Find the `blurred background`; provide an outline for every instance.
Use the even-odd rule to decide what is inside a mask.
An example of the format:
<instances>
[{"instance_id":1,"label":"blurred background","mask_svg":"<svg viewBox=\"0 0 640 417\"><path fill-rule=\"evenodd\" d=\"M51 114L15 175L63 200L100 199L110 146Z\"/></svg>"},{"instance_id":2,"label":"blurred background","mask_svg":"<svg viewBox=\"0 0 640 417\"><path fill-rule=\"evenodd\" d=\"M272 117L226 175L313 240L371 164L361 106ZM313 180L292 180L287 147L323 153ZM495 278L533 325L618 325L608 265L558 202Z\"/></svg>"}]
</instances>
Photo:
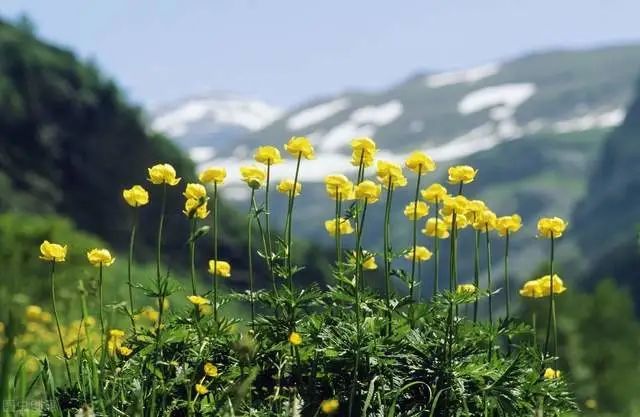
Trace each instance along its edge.
<instances>
[{"instance_id":1,"label":"blurred background","mask_svg":"<svg viewBox=\"0 0 640 417\"><path fill-rule=\"evenodd\" d=\"M222 256L234 265L233 289L246 288L246 216L249 193L236 171L251 161L254 148L261 144L282 145L291 135L306 135L315 143L317 159L303 165L303 195L296 203L295 231L300 240L299 261L309 265L301 279L306 282L327 282L332 243L321 222L332 215L333 204L324 197L323 176L348 169L351 138L368 135L377 141L382 158L400 161L413 149L427 150L440 165L430 181L444 181L446 166L461 162L479 168L478 181L468 186L468 195L485 200L498 214L521 213L525 227L513 237L510 256L513 276L519 283L542 274L547 247L534 237L537 218L556 215L569 220L569 231L558 244L559 272L569 289L559 302L563 368L585 413L602 416L640 416L640 321L638 226L640 215L640 5L636 0L432 1L379 2L375 1L206 1L104 2L3 0L0 6L0 301L48 305L47 267L36 262L38 245L44 238L69 243L71 255L59 278L64 311L74 315L78 280L95 292L95 271L87 266L83 252L94 247L110 247L124 260L132 216L120 197L122 188L145 183L146 167L163 161L172 163L185 181L194 179L199 166L224 165L230 173L224 189ZM167 261L179 279L186 267L188 224L181 211L182 198L177 190L169 202ZM158 206L150 205L143 215L137 254L139 276L150 277ZM410 224L402 217L403 202L411 200L411 185L397 193L393 230L395 246L407 247ZM124 300L126 263L119 262L107 283L109 302ZM366 240L373 251L381 246L382 209L372 210ZM294 167L288 162L273 169L276 179L291 176ZM494 270L501 270L503 243L496 242ZM461 274L471 277L473 262L461 260ZM286 199L275 196L273 212L282 213ZM521 303L523 318L537 306ZM203 264L211 248L203 243L200 254ZM461 245L470 254L471 241Z\"/></svg>"}]
</instances>

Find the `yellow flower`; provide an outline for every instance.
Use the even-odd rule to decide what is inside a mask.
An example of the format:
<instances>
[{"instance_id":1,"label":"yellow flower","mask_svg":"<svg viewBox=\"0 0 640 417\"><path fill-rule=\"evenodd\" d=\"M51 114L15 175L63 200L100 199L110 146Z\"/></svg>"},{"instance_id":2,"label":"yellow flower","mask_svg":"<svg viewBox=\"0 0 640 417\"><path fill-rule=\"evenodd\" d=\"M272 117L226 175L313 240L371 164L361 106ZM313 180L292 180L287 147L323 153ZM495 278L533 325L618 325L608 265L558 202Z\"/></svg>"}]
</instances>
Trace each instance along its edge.
<instances>
[{"instance_id":1,"label":"yellow flower","mask_svg":"<svg viewBox=\"0 0 640 417\"><path fill-rule=\"evenodd\" d=\"M111 329L109 332L109 334L110 338L115 339L121 339L125 336L125 332L119 329Z\"/></svg>"},{"instance_id":2,"label":"yellow flower","mask_svg":"<svg viewBox=\"0 0 640 417\"><path fill-rule=\"evenodd\" d=\"M25 314L27 320L32 321L39 321L41 317L42 313L42 308L36 305L30 305L26 307Z\"/></svg>"},{"instance_id":3,"label":"yellow flower","mask_svg":"<svg viewBox=\"0 0 640 417\"><path fill-rule=\"evenodd\" d=\"M145 307L141 312L142 317L143 317L152 322L157 322L159 318L159 312L153 308L151 307Z\"/></svg>"},{"instance_id":4,"label":"yellow flower","mask_svg":"<svg viewBox=\"0 0 640 417\"><path fill-rule=\"evenodd\" d=\"M510 216L503 216L497 219L496 228L500 236L505 236L508 232L509 234L517 232L522 226L522 221L520 215L514 214Z\"/></svg>"},{"instance_id":5,"label":"yellow flower","mask_svg":"<svg viewBox=\"0 0 640 417\"><path fill-rule=\"evenodd\" d=\"M362 263L362 266L364 270L376 270L378 267L375 259L375 255L364 252L364 259Z\"/></svg>"},{"instance_id":6,"label":"yellow flower","mask_svg":"<svg viewBox=\"0 0 640 417\"><path fill-rule=\"evenodd\" d=\"M240 172L242 177L242 181L246 182L252 189L257 189L262 186L266 179L266 174L265 170L259 167L255 166L245 166L240 168Z\"/></svg>"},{"instance_id":7,"label":"yellow flower","mask_svg":"<svg viewBox=\"0 0 640 417\"><path fill-rule=\"evenodd\" d=\"M133 350L128 347L124 346L121 346L117 348L118 352L120 355L125 357L130 356L133 352Z\"/></svg>"},{"instance_id":8,"label":"yellow flower","mask_svg":"<svg viewBox=\"0 0 640 417\"><path fill-rule=\"evenodd\" d=\"M546 368L544 372L544 379L548 379L547 380L559 378L561 376L561 372L559 370L555 370L552 368Z\"/></svg>"},{"instance_id":9,"label":"yellow flower","mask_svg":"<svg viewBox=\"0 0 640 417\"><path fill-rule=\"evenodd\" d=\"M458 195L453 197L449 196L445 196L443 199L443 204L442 211L443 215L447 216L453 214L454 212L458 214L463 214L467 212L469 205L469 201L464 195Z\"/></svg>"},{"instance_id":10,"label":"yellow flower","mask_svg":"<svg viewBox=\"0 0 640 417\"><path fill-rule=\"evenodd\" d=\"M320 407L321 411L325 414L332 414L338 411L339 407L339 401L336 399L329 399L327 400L323 400L320 405Z\"/></svg>"},{"instance_id":11,"label":"yellow flower","mask_svg":"<svg viewBox=\"0 0 640 417\"><path fill-rule=\"evenodd\" d=\"M50 243L49 241L45 240L40 246L40 252L41 254L39 258L46 261L63 262L65 261L67 252L67 246L54 243Z\"/></svg>"},{"instance_id":12,"label":"yellow flower","mask_svg":"<svg viewBox=\"0 0 640 417\"><path fill-rule=\"evenodd\" d=\"M455 184L459 184L461 183L466 184L470 183L474 180L477 173L477 170L467 165L461 165L457 166L453 166L448 169L448 179L450 183Z\"/></svg>"},{"instance_id":13,"label":"yellow flower","mask_svg":"<svg viewBox=\"0 0 640 417\"><path fill-rule=\"evenodd\" d=\"M375 142L371 138L365 137L360 137L352 140L351 143L352 151L352 155L351 164L354 166L360 166L361 162L364 167L368 167L372 165L374 161L375 155L377 151Z\"/></svg>"},{"instance_id":14,"label":"yellow flower","mask_svg":"<svg viewBox=\"0 0 640 417\"><path fill-rule=\"evenodd\" d=\"M198 383L195 385L195 389L197 393L201 395L205 395L209 393L209 391L207 387L202 384Z\"/></svg>"},{"instance_id":15,"label":"yellow flower","mask_svg":"<svg viewBox=\"0 0 640 417\"><path fill-rule=\"evenodd\" d=\"M147 191L143 187L139 185L134 185L132 188L123 190L122 195L127 204L133 207L139 207L148 204L149 200L149 195Z\"/></svg>"},{"instance_id":16,"label":"yellow flower","mask_svg":"<svg viewBox=\"0 0 640 417\"><path fill-rule=\"evenodd\" d=\"M202 184L194 183L188 183L184 192L183 191L183 196L188 199L199 200L205 198L207 194L206 189Z\"/></svg>"},{"instance_id":17,"label":"yellow flower","mask_svg":"<svg viewBox=\"0 0 640 417\"><path fill-rule=\"evenodd\" d=\"M217 377L219 373L217 367L213 364L208 362L204 364L204 372L207 376L212 377Z\"/></svg>"},{"instance_id":18,"label":"yellow flower","mask_svg":"<svg viewBox=\"0 0 640 417\"><path fill-rule=\"evenodd\" d=\"M204 305L209 303L209 300L203 297L196 295L189 295L191 296L187 296L187 298L192 304L200 306L200 305Z\"/></svg>"},{"instance_id":19,"label":"yellow flower","mask_svg":"<svg viewBox=\"0 0 640 417\"><path fill-rule=\"evenodd\" d=\"M205 202L200 203L200 201L195 199L187 199L185 202L185 208L183 211L184 214L190 218L194 216L198 218L203 219L207 217L210 212L207 207L207 203Z\"/></svg>"},{"instance_id":20,"label":"yellow flower","mask_svg":"<svg viewBox=\"0 0 640 417\"><path fill-rule=\"evenodd\" d=\"M343 200L349 200L354 198L354 186L352 182L344 175L340 174L332 174L325 177L325 187L326 191L330 198L335 200L339 198Z\"/></svg>"},{"instance_id":21,"label":"yellow flower","mask_svg":"<svg viewBox=\"0 0 640 417\"><path fill-rule=\"evenodd\" d=\"M202 305L198 305L198 310L200 315L203 316L211 315L213 310L211 306L212 305L204 304Z\"/></svg>"},{"instance_id":22,"label":"yellow flower","mask_svg":"<svg viewBox=\"0 0 640 417\"><path fill-rule=\"evenodd\" d=\"M88 262L97 267L102 266L111 266L115 261L115 257L113 257L107 249L91 249L87 254Z\"/></svg>"},{"instance_id":23,"label":"yellow flower","mask_svg":"<svg viewBox=\"0 0 640 417\"><path fill-rule=\"evenodd\" d=\"M435 170L436 165L432 159L426 153L419 151L413 151L408 157L405 162L405 166L412 171L416 173L420 173L422 175Z\"/></svg>"},{"instance_id":24,"label":"yellow flower","mask_svg":"<svg viewBox=\"0 0 640 417\"><path fill-rule=\"evenodd\" d=\"M177 178L175 169L169 164L159 164L155 165L148 169L149 178L147 179L152 183L157 185L160 184L167 184L171 186L175 186L180 182L181 178Z\"/></svg>"},{"instance_id":25,"label":"yellow flower","mask_svg":"<svg viewBox=\"0 0 640 417\"><path fill-rule=\"evenodd\" d=\"M465 228L470 225L469 219L468 218L466 214L461 213L456 215L456 230L464 229ZM442 217L443 221L447 224L448 229L450 230L453 224L453 216L451 213L450 215L444 216Z\"/></svg>"},{"instance_id":26,"label":"yellow flower","mask_svg":"<svg viewBox=\"0 0 640 417\"><path fill-rule=\"evenodd\" d=\"M386 161L378 161L377 166L377 174L378 180L383 186L387 188L391 185L391 188L406 186L407 182L407 178L403 174L401 165L392 162Z\"/></svg>"},{"instance_id":27,"label":"yellow flower","mask_svg":"<svg viewBox=\"0 0 640 417\"><path fill-rule=\"evenodd\" d=\"M497 222L497 216L491 210L487 209L474 214L473 228L481 232L490 231L495 229Z\"/></svg>"},{"instance_id":28,"label":"yellow flower","mask_svg":"<svg viewBox=\"0 0 640 417\"><path fill-rule=\"evenodd\" d=\"M415 260L421 262L429 260L432 256L432 252L427 249L426 247L422 246L415 246ZM414 253L414 249L412 249L404 256L408 261L413 261Z\"/></svg>"},{"instance_id":29,"label":"yellow flower","mask_svg":"<svg viewBox=\"0 0 640 417\"><path fill-rule=\"evenodd\" d=\"M272 146L259 146L254 155L254 159L258 162L267 165L273 165L281 163L283 160L279 151L276 147Z\"/></svg>"},{"instance_id":30,"label":"yellow flower","mask_svg":"<svg viewBox=\"0 0 640 417\"><path fill-rule=\"evenodd\" d=\"M553 217L551 218L541 218L538 222L537 227L539 236L547 238L560 238L566 229L567 224L564 220L558 217Z\"/></svg>"},{"instance_id":31,"label":"yellow flower","mask_svg":"<svg viewBox=\"0 0 640 417\"><path fill-rule=\"evenodd\" d=\"M477 290L476 286L473 284L461 284L457 286L456 292L459 294L474 294L478 291Z\"/></svg>"},{"instance_id":32,"label":"yellow flower","mask_svg":"<svg viewBox=\"0 0 640 417\"><path fill-rule=\"evenodd\" d=\"M443 219L437 219L434 217L428 219L425 225L425 229L422 229L422 233L428 236L433 237L437 235L437 238L441 239L445 239L449 237L449 232L447 224ZM437 231L436 228L436 222L437 224Z\"/></svg>"},{"instance_id":33,"label":"yellow flower","mask_svg":"<svg viewBox=\"0 0 640 417\"><path fill-rule=\"evenodd\" d=\"M420 219L426 216L429 212L429 208L425 202L420 201L416 202L411 202L405 207L404 211L404 215L410 220L415 220Z\"/></svg>"},{"instance_id":34,"label":"yellow flower","mask_svg":"<svg viewBox=\"0 0 640 417\"><path fill-rule=\"evenodd\" d=\"M304 137L292 137L284 147L285 150L295 157L302 156L308 160L315 158L314 149L311 143L308 138Z\"/></svg>"},{"instance_id":35,"label":"yellow flower","mask_svg":"<svg viewBox=\"0 0 640 417\"><path fill-rule=\"evenodd\" d=\"M590 409L595 409L598 407L598 403L596 399L590 398L585 401L585 407L586 407Z\"/></svg>"},{"instance_id":36,"label":"yellow flower","mask_svg":"<svg viewBox=\"0 0 640 417\"><path fill-rule=\"evenodd\" d=\"M378 201L381 191L381 185L377 184L370 180L366 180L358 184L355 188L355 197L358 199L363 199L370 203L374 203Z\"/></svg>"},{"instance_id":37,"label":"yellow flower","mask_svg":"<svg viewBox=\"0 0 640 417\"><path fill-rule=\"evenodd\" d=\"M424 189L420 191L423 198L427 201L432 203L441 202L446 195L447 195L447 191L445 187L438 183L435 183Z\"/></svg>"},{"instance_id":38,"label":"yellow flower","mask_svg":"<svg viewBox=\"0 0 640 417\"><path fill-rule=\"evenodd\" d=\"M474 219L485 210L488 209L486 205L483 201L479 200L469 200L467 206L467 211L472 214Z\"/></svg>"},{"instance_id":39,"label":"yellow flower","mask_svg":"<svg viewBox=\"0 0 640 417\"><path fill-rule=\"evenodd\" d=\"M553 284L553 294L560 294L566 291L568 289L564 285L563 281L557 274L553 274L553 283L551 280L549 275L545 275L537 280L539 286L542 292L542 296L551 296L551 287Z\"/></svg>"},{"instance_id":40,"label":"yellow flower","mask_svg":"<svg viewBox=\"0 0 640 417\"><path fill-rule=\"evenodd\" d=\"M339 220L339 231L341 235L347 235L353 233L354 231L351 224L349 219L341 218ZM326 230L331 236L335 236L336 232L336 219L325 220L324 225Z\"/></svg>"},{"instance_id":41,"label":"yellow flower","mask_svg":"<svg viewBox=\"0 0 640 417\"><path fill-rule=\"evenodd\" d=\"M288 339L289 343L295 346L298 346L302 344L302 337L299 333L295 332L291 332Z\"/></svg>"},{"instance_id":42,"label":"yellow flower","mask_svg":"<svg viewBox=\"0 0 640 417\"><path fill-rule=\"evenodd\" d=\"M531 298L540 298L544 297L543 290L538 280L531 280L524 283L522 288L519 290L519 294L524 297Z\"/></svg>"},{"instance_id":43,"label":"yellow flower","mask_svg":"<svg viewBox=\"0 0 640 417\"><path fill-rule=\"evenodd\" d=\"M277 185L277 190L281 193L285 194L290 195L290 194L294 187L294 179L284 179ZM302 185L298 180L295 184L295 196L301 195L300 194L302 189Z\"/></svg>"},{"instance_id":44,"label":"yellow flower","mask_svg":"<svg viewBox=\"0 0 640 417\"><path fill-rule=\"evenodd\" d=\"M207 184L214 183L219 185L223 183L226 178L227 174L226 169L222 167L209 167L200 173L199 178L200 182Z\"/></svg>"},{"instance_id":45,"label":"yellow flower","mask_svg":"<svg viewBox=\"0 0 640 417\"><path fill-rule=\"evenodd\" d=\"M209 260L209 273L213 275L224 277L231 277L231 267L229 263L225 261L220 260L214 261L216 260Z\"/></svg>"}]
</instances>

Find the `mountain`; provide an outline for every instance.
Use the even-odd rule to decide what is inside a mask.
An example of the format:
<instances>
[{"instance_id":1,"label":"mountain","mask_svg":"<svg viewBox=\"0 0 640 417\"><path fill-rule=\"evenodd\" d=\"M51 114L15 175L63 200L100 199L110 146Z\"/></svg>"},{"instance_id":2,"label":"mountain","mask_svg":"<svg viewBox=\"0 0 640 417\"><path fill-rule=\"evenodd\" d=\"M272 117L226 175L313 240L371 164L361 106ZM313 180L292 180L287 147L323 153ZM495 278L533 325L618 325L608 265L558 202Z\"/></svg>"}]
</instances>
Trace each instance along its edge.
<instances>
[{"instance_id":1,"label":"mountain","mask_svg":"<svg viewBox=\"0 0 640 417\"><path fill-rule=\"evenodd\" d=\"M211 159L219 152L233 152L235 140L261 129L276 120L282 113L281 109L260 101L230 94L211 94L206 96L189 98L159 109L155 112L152 118L152 128L173 137L177 144L187 151L195 162L201 162ZM210 147L212 143L216 145L216 152Z\"/></svg>"}]
</instances>

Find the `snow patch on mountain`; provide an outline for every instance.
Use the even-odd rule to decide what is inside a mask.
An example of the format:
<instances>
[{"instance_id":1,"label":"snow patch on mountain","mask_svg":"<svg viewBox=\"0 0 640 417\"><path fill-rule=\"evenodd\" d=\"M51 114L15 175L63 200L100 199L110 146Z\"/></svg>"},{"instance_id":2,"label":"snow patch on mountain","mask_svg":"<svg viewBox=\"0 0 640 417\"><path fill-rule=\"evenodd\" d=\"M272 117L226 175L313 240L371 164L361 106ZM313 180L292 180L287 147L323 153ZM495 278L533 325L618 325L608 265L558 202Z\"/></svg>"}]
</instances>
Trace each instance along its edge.
<instances>
[{"instance_id":1,"label":"snow patch on mountain","mask_svg":"<svg viewBox=\"0 0 640 417\"><path fill-rule=\"evenodd\" d=\"M292 116L287 121L287 127L291 130L296 130L303 129L316 124L348 108L350 104L350 100L346 98L339 98L329 102L320 104L303 110Z\"/></svg>"},{"instance_id":2,"label":"snow patch on mountain","mask_svg":"<svg viewBox=\"0 0 640 417\"><path fill-rule=\"evenodd\" d=\"M190 157L196 164L208 161L215 157L216 153L215 148L208 146L196 146L189 149L188 152Z\"/></svg>"},{"instance_id":3,"label":"snow patch on mountain","mask_svg":"<svg viewBox=\"0 0 640 417\"><path fill-rule=\"evenodd\" d=\"M619 126L623 121L626 114L625 110L621 108L618 108L610 111L600 112L593 112L574 118L556 122L552 126L552 130L557 133L566 133L580 131L584 131L595 128L605 128Z\"/></svg>"},{"instance_id":4,"label":"snow patch on mountain","mask_svg":"<svg viewBox=\"0 0 640 417\"><path fill-rule=\"evenodd\" d=\"M482 110L499 106L503 106L511 109L515 109L535 94L536 90L535 84L531 83L511 83L481 88L468 94L459 101L458 106L458 112L464 115L474 113Z\"/></svg>"},{"instance_id":5,"label":"snow patch on mountain","mask_svg":"<svg viewBox=\"0 0 640 417\"><path fill-rule=\"evenodd\" d=\"M437 88L462 83L472 83L494 75L498 73L500 69L500 65L496 63L487 64L468 69L445 72L427 76L425 82L428 87L433 88Z\"/></svg>"},{"instance_id":6,"label":"snow patch on mountain","mask_svg":"<svg viewBox=\"0 0 640 417\"><path fill-rule=\"evenodd\" d=\"M397 119L403 113L403 104L398 100L392 100L388 102L377 106L365 106L354 111L350 117L352 121L360 123L371 123L380 126L386 125Z\"/></svg>"},{"instance_id":7,"label":"snow patch on mountain","mask_svg":"<svg viewBox=\"0 0 640 417\"><path fill-rule=\"evenodd\" d=\"M206 122L216 125L233 125L245 128L251 131L256 131L271 123L283 113L281 109L259 101L232 96L226 97L212 97L196 98L188 100L161 112L153 119L152 124L153 129L175 137L183 136L188 133L190 125L197 123Z\"/></svg>"}]
</instances>

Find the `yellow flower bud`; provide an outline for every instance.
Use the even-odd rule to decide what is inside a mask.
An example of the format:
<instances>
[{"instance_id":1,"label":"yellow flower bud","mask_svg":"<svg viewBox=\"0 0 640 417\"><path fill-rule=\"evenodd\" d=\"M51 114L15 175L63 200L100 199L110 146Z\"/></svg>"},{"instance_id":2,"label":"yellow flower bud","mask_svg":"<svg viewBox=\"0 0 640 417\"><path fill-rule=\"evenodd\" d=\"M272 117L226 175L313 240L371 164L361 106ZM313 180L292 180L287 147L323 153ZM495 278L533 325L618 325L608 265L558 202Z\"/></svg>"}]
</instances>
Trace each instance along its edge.
<instances>
[{"instance_id":1,"label":"yellow flower bud","mask_svg":"<svg viewBox=\"0 0 640 417\"><path fill-rule=\"evenodd\" d=\"M551 295L552 288L553 286L553 294L560 294L566 291L567 289L564 285L563 281L557 274L553 274L553 281L548 274L536 280L542 292L542 296L546 297Z\"/></svg>"},{"instance_id":2,"label":"yellow flower bud","mask_svg":"<svg viewBox=\"0 0 640 417\"><path fill-rule=\"evenodd\" d=\"M284 179L277 185L277 190L281 193L285 194L290 195L290 194L294 187L294 179ZM295 193L294 195L296 196L300 194L302 189L302 184L298 181L296 182L295 183Z\"/></svg>"},{"instance_id":3,"label":"yellow flower bud","mask_svg":"<svg viewBox=\"0 0 640 417\"><path fill-rule=\"evenodd\" d=\"M456 292L459 294L474 294L478 291L477 290L476 286L473 284L461 284L457 286Z\"/></svg>"},{"instance_id":4,"label":"yellow flower bud","mask_svg":"<svg viewBox=\"0 0 640 417\"><path fill-rule=\"evenodd\" d=\"M548 380L553 379L559 378L561 376L561 372L559 370L555 370L552 368L546 368L544 373L543 378Z\"/></svg>"},{"instance_id":5,"label":"yellow flower bud","mask_svg":"<svg viewBox=\"0 0 640 417\"><path fill-rule=\"evenodd\" d=\"M246 166L240 168L240 172L242 177L242 181L246 182L252 189L257 189L262 186L266 179L266 172L261 168L254 166Z\"/></svg>"},{"instance_id":6,"label":"yellow flower bud","mask_svg":"<svg viewBox=\"0 0 640 417\"><path fill-rule=\"evenodd\" d=\"M192 199L190 198L185 201L185 207L183 212L186 216L190 218L195 217L202 219L206 218L209 215L210 211L208 211L207 204L206 202L201 202L197 199Z\"/></svg>"},{"instance_id":7,"label":"yellow flower bud","mask_svg":"<svg viewBox=\"0 0 640 417\"><path fill-rule=\"evenodd\" d=\"M148 204L149 200L149 195L147 191L143 187L139 185L134 185L132 188L123 190L122 194L125 201L132 207L139 207Z\"/></svg>"},{"instance_id":8,"label":"yellow flower bud","mask_svg":"<svg viewBox=\"0 0 640 417\"><path fill-rule=\"evenodd\" d=\"M553 217L551 218L541 218L538 222L537 227L539 236L547 238L560 238L566 229L567 224L564 220L558 217Z\"/></svg>"},{"instance_id":9,"label":"yellow flower bud","mask_svg":"<svg viewBox=\"0 0 640 417\"><path fill-rule=\"evenodd\" d=\"M49 241L45 240L40 246L40 252L41 254L39 258L46 261L63 262L65 261L67 252L67 246L54 243L50 243Z\"/></svg>"},{"instance_id":10,"label":"yellow flower bud","mask_svg":"<svg viewBox=\"0 0 640 417\"><path fill-rule=\"evenodd\" d=\"M87 258L89 262L95 267L104 266L104 267L111 266L115 261L115 257L113 257L107 249L91 249L87 254Z\"/></svg>"},{"instance_id":11,"label":"yellow flower bud","mask_svg":"<svg viewBox=\"0 0 640 417\"><path fill-rule=\"evenodd\" d=\"M190 302L195 305L204 305L209 303L209 300L203 297L196 295L190 295L186 297L189 301Z\"/></svg>"},{"instance_id":12,"label":"yellow flower bud","mask_svg":"<svg viewBox=\"0 0 640 417\"><path fill-rule=\"evenodd\" d=\"M425 202L420 201L418 202L411 202L405 207L404 211L404 215L410 220L415 220L420 219L426 216L429 212L429 208Z\"/></svg>"},{"instance_id":13,"label":"yellow flower bud","mask_svg":"<svg viewBox=\"0 0 640 417\"><path fill-rule=\"evenodd\" d=\"M415 253L415 260L419 262L423 262L429 260L432 256L432 252L427 249L426 247L422 246L416 246L415 248L410 250L404 257L409 261L413 261L414 257L414 251Z\"/></svg>"},{"instance_id":14,"label":"yellow flower bud","mask_svg":"<svg viewBox=\"0 0 640 417\"><path fill-rule=\"evenodd\" d=\"M355 198L365 200L370 204L378 201L381 191L381 185L377 184L370 180L366 180L358 184L355 188Z\"/></svg>"},{"instance_id":15,"label":"yellow flower bud","mask_svg":"<svg viewBox=\"0 0 640 417\"><path fill-rule=\"evenodd\" d=\"M321 411L325 414L332 414L338 411L339 407L339 401L336 399L329 399L327 400L323 400L320 405L320 407Z\"/></svg>"},{"instance_id":16,"label":"yellow flower bud","mask_svg":"<svg viewBox=\"0 0 640 417\"><path fill-rule=\"evenodd\" d=\"M208 362L204 364L204 372L207 376L212 377L216 377L219 375L218 368L213 364Z\"/></svg>"},{"instance_id":17,"label":"yellow flower bud","mask_svg":"<svg viewBox=\"0 0 640 417\"><path fill-rule=\"evenodd\" d=\"M374 161L375 155L377 151L375 142L371 138L365 137L360 137L352 140L351 143L352 151L352 155L351 164L354 166L360 166L361 164L365 167L368 167L372 165Z\"/></svg>"},{"instance_id":18,"label":"yellow flower bud","mask_svg":"<svg viewBox=\"0 0 640 417\"><path fill-rule=\"evenodd\" d=\"M202 384L198 383L195 385L195 389L197 393L201 395L205 395L209 393L209 391L207 387Z\"/></svg>"},{"instance_id":19,"label":"yellow flower bud","mask_svg":"<svg viewBox=\"0 0 640 417\"><path fill-rule=\"evenodd\" d=\"M474 180L477 173L477 170L467 165L461 165L457 166L453 166L448 169L448 179L450 183L455 184L459 184L461 183L466 184L470 183Z\"/></svg>"},{"instance_id":20,"label":"yellow flower bud","mask_svg":"<svg viewBox=\"0 0 640 417\"><path fill-rule=\"evenodd\" d=\"M214 183L219 185L223 183L226 178L227 174L226 169L222 167L209 167L200 173L199 178L200 182L205 184Z\"/></svg>"},{"instance_id":21,"label":"yellow flower bud","mask_svg":"<svg viewBox=\"0 0 640 417\"><path fill-rule=\"evenodd\" d=\"M209 260L209 273L216 276L227 277L231 277L231 267L229 263L225 261L219 260Z\"/></svg>"},{"instance_id":22,"label":"yellow flower bud","mask_svg":"<svg viewBox=\"0 0 640 417\"><path fill-rule=\"evenodd\" d=\"M284 145L284 149L293 156L297 158L300 155L309 160L315 158L314 149L310 141L305 137L291 137L288 143Z\"/></svg>"},{"instance_id":23,"label":"yellow flower bud","mask_svg":"<svg viewBox=\"0 0 640 417\"><path fill-rule=\"evenodd\" d=\"M302 344L302 337L299 333L295 332L291 332L288 339L289 343L295 346L298 346Z\"/></svg>"},{"instance_id":24,"label":"yellow flower bud","mask_svg":"<svg viewBox=\"0 0 640 417\"><path fill-rule=\"evenodd\" d=\"M500 236L506 236L508 232L509 234L517 232L522 226L522 221L520 215L514 214L510 216L503 216L497 219L496 228Z\"/></svg>"},{"instance_id":25,"label":"yellow flower bud","mask_svg":"<svg viewBox=\"0 0 640 417\"><path fill-rule=\"evenodd\" d=\"M273 165L281 163L283 160L279 151L276 147L272 146L259 146L254 155L254 159L258 162L267 165Z\"/></svg>"},{"instance_id":26,"label":"yellow flower bud","mask_svg":"<svg viewBox=\"0 0 640 417\"><path fill-rule=\"evenodd\" d=\"M406 186L407 182L406 178L403 174L401 165L392 162L386 161L378 161L377 166L377 173L378 181L386 188L392 188Z\"/></svg>"},{"instance_id":27,"label":"yellow flower bud","mask_svg":"<svg viewBox=\"0 0 640 417\"><path fill-rule=\"evenodd\" d=\"M352 182L345 176L341 174L332 174L325 177L325 187L326 191L330 198L334 199L349 200L354 198L354 186Z\"/></svg>"},{"instance_id":28,"label":"yellow flower bud","mask_svg":"<svg viewBox=\"0 0 640 417\"><path fill-rule=\"evenodd\" d=\"M194 183L188 183L184 192L183 191L183 196L188 199L198 200L206 198L207 194L206 189L202 184Z\"/></svg>"},{"instance_id":29,"label":"yellow flower bud","mask_svg":"<svg viewBox=\"0 0 640 417\"><path fill-rule=\"evenodd\" d=\"M442 219L433 217L428 219L425 225L425 229L422 229L422 233L428 236L433 237L437 235L437 238L441 239L445 239L449 237L449 231L447 223Z\"/></svg>"},{"instance_id":30,"label":"yellow flower bud","mask_svg":"<svg viewBox=\"0 0 640 417\"><path fill-rule=\"evenodd\" d=\"M176 178L176 172L172 165L164 163L166 164L159 164L155 165L148 169L149 178L148 179L150 182L156 185L162 184L166 184L171 186L175 186L180 182L181 178Z\"/></svg>"},{"instance_id":31,"label":"yellow flower bud","mask_svg":"<svg viewBox=\"0 0 640 417\"><path fill-rule=\"evenodd\" d=\"M531 280L524 283L522 288L519 290L519 294L524 297L529 298L540 298L544 297L544 292L542 287L537 280Z\"/></svg>"},{"instance_id":32,"label":"yellow flower bud","mask_svg":"<svg viewBox=\"0 0 640 417\"><path fill-rule=\"evenodd\" d=\"M413 151L408 157L405 162L405 166L412 171L421 175L434 171L436 167L436 165L432 159L426 153L418 151Z\"/></svg>"},{"instance_id":33,"label":"yellow flower bud","mask_svg":"<svg viewBox=\"0 0 640 417\"><path fill-rule=\"evenodd\" d=\"M447 195L447 191L445 187L438 183L435 183L420 191L422 196L426 201L434 203L438 202L442 202L443 198Z\"/></svg>"},{"instance_id":34,"label":"yellow flower bud","mask_svg":"<svg viewBox=\"0 0 640 417\"><path fill-rule=\"evenodd\" d=\"M347 235L353 233L354 231L351 224L349 219L341 218L339 220L339 231L341 235ZM336 232L336 219L325 220L324 224L326 230L331 236L335 236Z\"/></svg>"},{"instance_id":35,"label":"yellow flower bud","mask_svg":"<svg viewBox=\"0 0 640 417\"><path fill-rule=\"evenodd\" d=\"M27 320L32 321L39 321L41 317L42 313L42 308L36 305L30 305L26 307L25 314Z\"/></svg>"}]
</instances>

